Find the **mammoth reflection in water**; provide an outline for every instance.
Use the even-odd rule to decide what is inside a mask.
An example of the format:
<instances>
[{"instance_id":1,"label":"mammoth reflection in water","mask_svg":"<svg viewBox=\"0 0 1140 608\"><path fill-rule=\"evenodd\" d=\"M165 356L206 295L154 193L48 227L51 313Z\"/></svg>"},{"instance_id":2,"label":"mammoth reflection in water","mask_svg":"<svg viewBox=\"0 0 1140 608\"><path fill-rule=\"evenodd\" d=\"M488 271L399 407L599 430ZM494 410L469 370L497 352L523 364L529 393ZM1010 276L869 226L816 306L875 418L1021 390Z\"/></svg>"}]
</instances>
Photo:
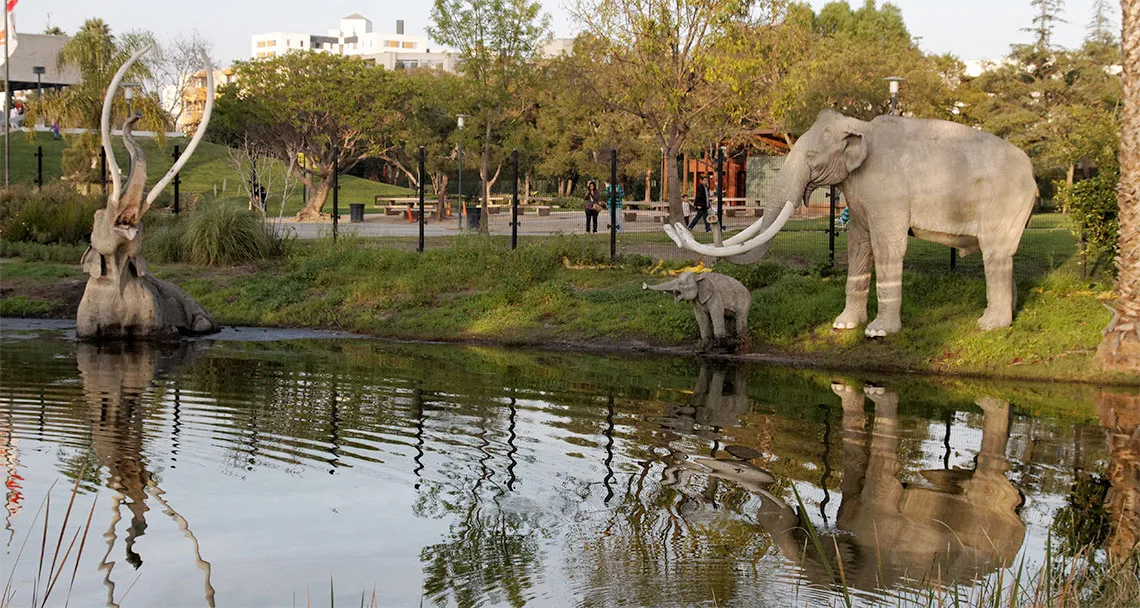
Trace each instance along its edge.
<instances>
[{"instance_id":1,"label":"mammoth reflection in water","mask_svg":"<svg viewBox=\"0 0 1140 608\"><path fill-rule=\"evenodd\" d=\"M675 431L693 432L695 426L724 428L734 426L739 423L741 417L750 411L751 407L747 389L747 374L745 368L738 366L724 366L706 361L702 361L692 395L687 405L669 405L665 407L660 424ZM703 435L708 433L697 433Z\"/></svg>"},{"instance_id":2,"label":"mammoth reflection in water","mask_svg":"<svg viewBox=\"0 0 1140 608\"><path fill-rule=\"evenodd\" d=\"M1009 403L986 397L976 400L984 412L981 443L973 470L945 469L919 471L923 482L905 484L900 477L897 394L872 386L860 391L838 383L832 389L842 400L844 457L837 527L851 534L827 534L821 542L834 571L837 548L848 585L862 589L889 586L903 579L919 580L940 576L945 580L972 580L1012 564L1027 531L1017 512L1024 499L1005 475L1009 468L1005 455L1011 416ZM807 547L800 531L783 525L789 517L790 509L777 521L765 522L784 555L802 564L809 578L821 582L830 580L816 550ZM873 423L868 430L865 397L875 405Z\"/></svg>"},{"instance_id":3,"label":"mammoth reflection in water","mask_svg":"<svg viewBox=\"0 0 1140 608\"><path fill-rule=\"evenodd\" d=\"M77 363L83 383L95 463L108 471L107 486L114 491L111 527L104 536L107 540L107 550L99 567L105 571L104 582L108 590L108 605L114 606L115 584L110 577L116 562L108 561L117 539L117 530L124 504L131 515L125 542L126 561L137 570L144 561L134 548L136 541L147 529L148 497L162 507L162 512L170 517L191 542L196 565L205 573L205 597L207 605L214 606L214 591L210 581L210 564L202 559L197 540L185 519L167 503L156 479L148 468L144 453L145 425L151 413L148 403L154 399L149 393L156 375L184 365L203 347L194 343L182 343L162 352L152 344L119 342L98 345L86 343L78 344Z\"/></svg>"}]
</instances>

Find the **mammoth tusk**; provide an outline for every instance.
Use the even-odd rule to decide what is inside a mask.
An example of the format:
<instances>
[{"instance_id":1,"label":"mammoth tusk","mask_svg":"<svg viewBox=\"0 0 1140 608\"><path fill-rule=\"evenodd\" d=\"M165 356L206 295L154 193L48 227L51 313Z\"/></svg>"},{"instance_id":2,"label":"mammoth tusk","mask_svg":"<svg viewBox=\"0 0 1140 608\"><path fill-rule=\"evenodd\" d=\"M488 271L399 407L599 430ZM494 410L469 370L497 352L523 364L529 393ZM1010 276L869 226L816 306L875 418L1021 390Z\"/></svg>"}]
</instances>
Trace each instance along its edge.
<instances>
[{"instance_id":1,"label":"mammoth tusk","mask_svg":"<svg viewBox=\"0 0 1140 608\"><path fill-rule=\"evenodd\" d=\"M725 240L723 245L734 245L742 243L750 238L762 229L762 219L755 222L750 226L736 235ZM794 204L792 201L786 201L785 207L792 205L794 210Z\"/></svg>"},{"instance_id":2,"label":"mammoth tusk","mask_svg":"<svg viewBox=\"0 0 1140 608\"><path fill-rule=\"evenodd\" d=\"M787 202L773 223L761 234L746 242L722 246L705 245L695 240L685 227L679 222L674 227L675 231L684 242L685 248L698 253L715 257L728 257L745 253L771 240L787 221L796 206L791 202Z\"/></svg>"},{"instance_id":3,"label":"mammoth tusk","mask_svg":"<svg viewBox=\"0 0 1140 608\"><path fill-rule=\"evenodd\" d=\"M146 199L146 207L150 206L153 202L189 159L203 137L210 119L215 99L213 69L208 55L202 51L202 57L205 65L207 98L200 123L193 137L180 157L167 173L153 186Z\"/></svg>"},{"instance_id":4,"label":"mammoth tusk","mask_svg":"<svg viewBox=\"0 0 1140 608\"><path fill-rule=\"evenodd\" d=\"M102 145L105 152L109 170L112 180L112 191L109 200L117 202L121 193L121 181L120 170L115 158L111 144L111 112L114 95L120 83L128 70L140 57L151 49L150 45L145 45L144 47L136 51L116 72L107 90L104 100L101 117L100 132Z\"/></svg>"},{"instance_id":5,"label":"mammoth tusk","mask_svg":"<svg viewBox=\"0 0 1140 608\"><path fill-rule=\"evenodd\" d=\"M677 246L679 248L685 248L682 240L672 225L668 224L664 224L664 230L666 233ZM682 225L679 222L678 226Z\"/></svg>"}]
</instances>

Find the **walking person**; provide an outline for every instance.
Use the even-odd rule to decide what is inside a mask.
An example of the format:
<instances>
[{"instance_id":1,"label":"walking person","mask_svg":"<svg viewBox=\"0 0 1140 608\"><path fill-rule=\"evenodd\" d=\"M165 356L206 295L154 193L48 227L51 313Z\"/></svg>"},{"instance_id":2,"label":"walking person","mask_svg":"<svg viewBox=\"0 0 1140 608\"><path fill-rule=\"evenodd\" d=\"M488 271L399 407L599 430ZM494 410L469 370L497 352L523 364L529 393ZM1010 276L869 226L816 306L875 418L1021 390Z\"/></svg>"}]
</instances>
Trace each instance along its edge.
<instances>
[{"instance_id":1,"label":"walking person","mask_svg":"<svg viewBox=\"0 0 1140 608\"><path fill-rule=\"evenodd\" d=\"M698 182L693 207L696 213L688 225L688 229L692 230L699 221L704 221L705 232L711 232L711 227L708 221L709 203L709 192L708 177L704 176Z\"/></svg>"},{"instance_id":2,"label":"walking person","mask_svg":"<svg viewBox=\"0 0 1140 608\"><path fill-rule=\"evenodd\" d=\"M585 195L586 233L597 233L598 229L598 217L601 211L601 207L595 181L589 180L587 187L587 191Z\"/></svg>"},{"instance_id":3,"label":"walking person","mask_svg":"<svg viewBox=\"0 0 1140 608\"><path fill-rule=\"evenodd\" d=\"M624 191L620 183L617 184L608 184L606 188L606 200L615 207L613 213L616 220L616 231L623 231L624 227L624 223L622 211L622 207Z\"/></svg>"}]
</instances>

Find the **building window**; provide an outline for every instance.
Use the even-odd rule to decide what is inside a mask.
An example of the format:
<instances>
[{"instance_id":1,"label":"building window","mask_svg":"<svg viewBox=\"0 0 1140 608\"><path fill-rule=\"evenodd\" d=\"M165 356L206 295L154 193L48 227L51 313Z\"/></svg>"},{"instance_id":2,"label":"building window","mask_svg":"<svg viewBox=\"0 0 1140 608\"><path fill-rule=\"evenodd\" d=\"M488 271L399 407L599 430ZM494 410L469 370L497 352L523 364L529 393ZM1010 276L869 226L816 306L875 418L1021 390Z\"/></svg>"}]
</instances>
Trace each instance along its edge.
<instances>
[{"instance_id":1,"label":"building window","mask_svg":"<svg viewBox=\"0 0 1140 608\"><path fill-rule=\"evenodd\" d=\"M286 45L284 46L291 46L291 39L286 39Z\"/></svg>"},{"instance_id":2,"label":"building window","mask_svg":"<svg viewBox=\"0 0 1140 608\"><path fill-rule=\"evenodd\" d=\"M387 48L399 48L399 43L398 41L386 40L383 45Z\"/></svg>"},{"instance_id":3,"label":"building window","mask_svg":"<svg viewBox=\"0 0 1140 608\"><path fill-rule=\"evenodd\" d=\"M277 42L276 40L271 40L269 41L268 41L266 46L271 47L275 47Z\"/></svg>"},{"instance_id":4,"label":"building window","mask_svg":"<svg viewBox=\"0 0 1140 608\"><path fill-rule=\"evenodd\" d=\"M411 42L402 42L402 47L406 49L411 49L415 48L415 43Z\"/></svg>"},{"instance_id":5,"label":"building window","mask_svg":"<svg viewBox=\"0 0 1140 608\"><path fill-rule=\"evenodd\" d=\"M264 48L266 44L265 41L259 41L256 43L256 47L259 48Z\"/></svg>"}]
</instances>

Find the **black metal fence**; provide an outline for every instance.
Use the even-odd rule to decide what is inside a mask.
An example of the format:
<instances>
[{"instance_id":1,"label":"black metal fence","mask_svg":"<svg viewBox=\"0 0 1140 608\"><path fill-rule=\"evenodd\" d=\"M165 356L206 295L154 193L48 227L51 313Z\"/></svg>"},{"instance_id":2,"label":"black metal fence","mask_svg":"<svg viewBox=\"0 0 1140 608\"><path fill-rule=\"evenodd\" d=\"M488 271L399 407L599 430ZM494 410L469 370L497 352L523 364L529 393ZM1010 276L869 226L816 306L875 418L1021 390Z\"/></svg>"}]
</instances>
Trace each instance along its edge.
<instances>
[{"instance_id":1,"label":"black metal fence","mask_svg":"<svg viewBox=\"0 0 1140 608\"><path fill-rule=\"evenodd\" d=\"M676 246L663 230L669 216L667 202L623 199L618 205L604 186L598 189L607 199L607 208L601 215L606 231L588 235L585 210L560 208L549 199L520 199L517 158L515 154L507 181L512 196L488 208L487 224L492 235L510 236L510 248L556 235L579 234L584 238L595 239L614 256L642 255L658 260L710 262L715 260ZM810 271L847 266L847 235L843 199L834 187L815 191L806 205L799 207L773 241L766 261ZM435 246L461 231L448 217L429 222L420 191L417 206L395 216L374 213L367 221L339 227L365 237L384 237L378 244L402 247L412 244L419 251ZM1061 265L1079 252L1077 242L1059 213L1034 214L1014 259L1017 275L1039 275ZM906 262L907 270L940 273L952 272L981 276L985 273L980 253L960 258L952 248L910 238ZM724 200L714 194L708 220L711 226L719 215L727 237L761 219L760 203L768 198L769 192L750 192L747 199ZM712 232L706 232L703 222L692 227L695 239L711 244ZM611 157L610 183L618 182L616 151Z\"/></svg>"}]
</instances>

